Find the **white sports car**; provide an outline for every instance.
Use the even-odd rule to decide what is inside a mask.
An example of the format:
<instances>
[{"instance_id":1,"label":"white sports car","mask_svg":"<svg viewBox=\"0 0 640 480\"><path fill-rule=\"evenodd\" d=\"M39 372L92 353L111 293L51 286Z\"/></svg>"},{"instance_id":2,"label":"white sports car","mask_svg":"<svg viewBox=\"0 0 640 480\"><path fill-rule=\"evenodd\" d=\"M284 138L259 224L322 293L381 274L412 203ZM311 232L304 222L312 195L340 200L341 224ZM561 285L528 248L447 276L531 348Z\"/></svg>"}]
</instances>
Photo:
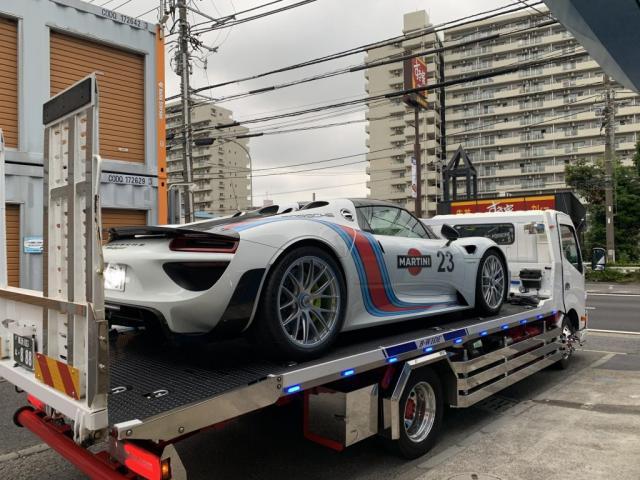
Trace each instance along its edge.
<instances>
[{"instance_id":1,"label":"white sports car","mask_svg":"<svg viewBox=\"0 0 640 480\"><path fill-rule=\"evenodd\" d=\"M473 308L485 315L493 315L499 311L507 294L509 282L505 257L494 241L480 237L458 239L457 231L446 226L441 230L446 239L439 238L409 212L390 203L366 199L341 199L312 202L301 209L272 207L236 216L171 227L130 227L111 230L109 243L104 246L106 299L108 316L113 324L144 324L161 328L168 334L199 335L206 334L217 338L249 332L264 346L281 356L298 360L321 355L342 331Z\"/></svg>"}]
</instances>

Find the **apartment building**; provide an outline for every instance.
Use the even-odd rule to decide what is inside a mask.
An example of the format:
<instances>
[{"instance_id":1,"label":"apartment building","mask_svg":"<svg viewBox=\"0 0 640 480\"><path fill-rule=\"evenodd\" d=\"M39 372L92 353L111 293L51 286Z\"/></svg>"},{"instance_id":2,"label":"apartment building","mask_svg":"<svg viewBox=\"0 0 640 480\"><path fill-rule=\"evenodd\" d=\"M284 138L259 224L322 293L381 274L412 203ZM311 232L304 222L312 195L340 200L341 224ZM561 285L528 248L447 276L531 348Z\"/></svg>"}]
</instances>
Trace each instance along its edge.
<instances>
[{"instance_id":1,"label":"apartment building","mask_svg":"<svg viewBox=\"0 0 640 480\"><path fill-rule=\"evenodd\" d=\"M415 200L411 195L411 160L414 150L414 110L403 103L401 97L388 101L370 103L367 113L367 145L369 152L367 156L369 180L366 185L370 190L370 197L390 201L414 211ZM420 112L420 132L422 179L422 203L423 215L435 215L439 185L438 178L442 161L440 107L440 91L428 91L428 108ZM403 90L403 63L399 62L365 70L366 88L368 96ZM395 44L371 50L366 54L366 62L371 62L382 58L395 57L431 49L441 44L435 33L427 33ZM410 36L431 25L426 11L419 11L405 14L403 33ZM427 67L428 83L439 82L441 62L439 55L432 54L424 57Z\"/></svg>"},{"instance_id":2,"label":"apartment building","mask_svg":"<svg viewBox=\"0 0 640 480\"><path fill-rule=\"evenodd\" d=\"M192 147L193 164L194 198L194 213L224 215L251 208L251 160L247 138L235 138L236 135L247 134L249 130L245 127L239 126L228 129L220 130L213 128L219 124L233 123L232 111L206 102L192 107L191 116L194 142L197 144ZM180 102L167 103L167 137L171 139L167 147L168 185L183 182L183 149L179 138L182 127L182 110ZM197 145L199 138L217 138L211 145Z\"/></svg>"},{"instance_id":3,"label":"apartment building","mask_svg":"<svg viewBox=\"0 0 640 480\"><path fill-rule=\"evenodd\" d=\"M602 70L588 55L577 58L557 61L512 73L449 87L446 91L446 152L449 159L460 145L466 149L478 172L480 195L487 196L553 192L566 190L564 166L582 160L593 161L604 157L604 137L601 131L604 87ZM534 60L567 56L584 50L561 24L554 24L450 51L445 54L445 78L449 80ZM523 11L447 30L444 34L445 45L528 28L550 20L545 12ZM617 112L615 118L616 156L624 161L632 157L640 128L640 97L614 83Z\"/></svg>"}]
</instances>

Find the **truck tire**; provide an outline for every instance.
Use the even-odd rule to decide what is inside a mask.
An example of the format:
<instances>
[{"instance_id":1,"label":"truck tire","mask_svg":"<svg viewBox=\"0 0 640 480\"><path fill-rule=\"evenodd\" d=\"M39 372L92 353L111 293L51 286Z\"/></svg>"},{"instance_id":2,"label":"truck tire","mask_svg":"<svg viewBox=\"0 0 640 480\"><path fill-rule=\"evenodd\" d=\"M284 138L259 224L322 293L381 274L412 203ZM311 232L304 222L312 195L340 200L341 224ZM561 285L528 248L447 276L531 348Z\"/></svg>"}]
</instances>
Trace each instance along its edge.
<instances>
[{"instance_id":1,"label":"truck tire","mask_svg":"<svg viewBox=\"0 0 640 480\"><path fill-rule=\"evenodd\" d=\"M392 442L396 452L403 457L409 459L415 459L425 454L435 445L442 423L444 405L441 381L437 375L431 368L423 368L411 374L400 400L400 438Z\"/></svg>"},{"instance_id":2,"label":"truck tire","mask_svg":"<svg viewBox=\"0 0 640 480\"><path fill-rule=\"evenodd\" d=\"M574 334L575 332L571 321L569 316L565 315L561 327L561 339L563 343L566 343L566 338ZM569 367L573 351L569 350L562 358L553 365L554 368L560 370L564 370Z\"/></svg>"},{"instance_id":3,"label":"truck tire","mask_svg":"<svg viewBox=\"0 0 640 480\"><path fill-rule=\"evenodd\" d=\"M301 361L321 356L334 342L342 327L347 303L346 285L340 266L329 253L318 247L312 246L302 246L287 253L274 265L266 281L259 310L259 315L250 331L250 336L270 356L288 360Z\"/></svg>"},{"instance_id":4,"label":"truck tire","mask_svg":"<svg viewBox=\"0 0 640 480\"><path fill-rule=\"evenodd\" d=\"M484 254L479 263L476 282L476 297L475 308L479 315L484 316L493 316L498 314L505 300L508 288L507 282L508 278L506 265L501 255L494 249L489 249Z\"/></svg>"}]
</instances>

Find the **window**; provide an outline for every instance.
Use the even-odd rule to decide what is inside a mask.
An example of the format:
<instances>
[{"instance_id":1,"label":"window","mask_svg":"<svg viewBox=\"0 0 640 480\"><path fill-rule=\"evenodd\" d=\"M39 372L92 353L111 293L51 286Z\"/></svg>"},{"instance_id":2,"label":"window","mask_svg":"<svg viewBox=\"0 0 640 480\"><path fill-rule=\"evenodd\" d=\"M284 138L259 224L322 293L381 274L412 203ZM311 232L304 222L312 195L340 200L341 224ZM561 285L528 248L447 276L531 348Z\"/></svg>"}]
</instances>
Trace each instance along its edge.
<instances>
[{"instance_id":1,"label":"window","mask_svg":"<svg viewBox=\"0 0 640 480\"><path fill-rule=\"evenodd\" d=\"M399 208L387 206L358 207L358 219L363 229L377 235L417 238L432 238L420 221L408 212Z\"/></svg>"},{"instance_id":2,"label":"window","mask_svg":"<svg viewBox=\"0 0 640 480\"><path fill-rule=\"evenodd\" d=\"M569 226L560 224L561 244L564 256L579 272L583 273L582 261L578 244L573 228Z\"/></svg>"},{"instance_id":3,"label":"window","mask_svg":"<svg viewBox=\"0 0 640 480\"><path fill-rule=\"evenodd\" d=\"M455 225L454 227L459 233L461 237L483 237L491 239L499 245L510 245L514 243L515 239L515 233L513 224L477 224L475 225Z\"/></svg>"}]
</instances>

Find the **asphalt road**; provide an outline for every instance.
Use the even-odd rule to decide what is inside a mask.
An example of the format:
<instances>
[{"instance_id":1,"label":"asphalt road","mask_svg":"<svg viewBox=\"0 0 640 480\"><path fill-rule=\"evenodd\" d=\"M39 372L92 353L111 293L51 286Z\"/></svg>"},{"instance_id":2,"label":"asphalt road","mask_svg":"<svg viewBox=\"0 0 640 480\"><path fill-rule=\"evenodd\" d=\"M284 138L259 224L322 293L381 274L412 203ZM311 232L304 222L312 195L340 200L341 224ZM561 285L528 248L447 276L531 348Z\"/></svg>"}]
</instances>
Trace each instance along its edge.
<instances>
[{"instance_id":1,"label":"asphalt road","mask_svg":"<svg viewBox=\"0 0 640 480\"><path fill-rule=\"evenodd\" d=\"M612 330L630 332L640 332L640 294L629 295L627 294L603 293L589 293L587 300L587 306L589 319L588 326L591 329Z\"/></svg>"}]
</instances>

